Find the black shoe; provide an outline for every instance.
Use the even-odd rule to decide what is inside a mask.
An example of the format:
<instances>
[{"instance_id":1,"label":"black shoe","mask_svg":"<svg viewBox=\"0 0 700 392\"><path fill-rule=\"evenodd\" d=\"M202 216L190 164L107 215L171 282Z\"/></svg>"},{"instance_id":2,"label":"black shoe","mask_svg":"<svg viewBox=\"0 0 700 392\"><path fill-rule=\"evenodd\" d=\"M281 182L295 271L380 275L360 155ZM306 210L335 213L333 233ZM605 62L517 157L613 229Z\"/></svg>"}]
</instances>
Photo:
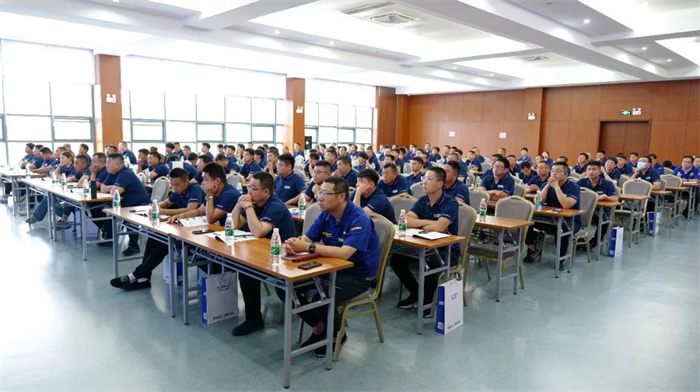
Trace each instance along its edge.
<instances>
[{"instance_id":1,"label":"black shoe","mask_svg":"<svg viewBox=\"0 0 700 392\"><path fill-rule=\"evenodd\" d=\"M535 259L537 259L539 256L541 252L539 249L535 249L534 251L530 250L529 249L526 256L523 260L524 263L534 263Z\"/></svg>"},{"instance_id":2,"label":"black shoe","mask_svg":"<svg viewBox=\"0 0 700 392\"><path fill-rule=\"evenodd\" d=\"M110 238L110 241L106 242L101 242L96 245L99 247L112 247L113 245L113 240L112 242Z\"/></svg>"},{"instance_id":3,"label":"black shoe","mask_svg":"<svg viewBox=\"0 0 700 392\"><path fill-rule=\"evenodd\" d=\"M128 291L133 291L142 289L151 288L151 285L150 280L146 280L148 281L140 282L136 281L121 287L123 290Z\"/></svg>"},{"instance_id":4,"label":"black shoe","mask_svg":"<svg viewBox=\"0 0 700 392\"><path fill-rule=\"evenodd\" d=\"M130 283L130 279L128 275L123 276L119 277L110 280L110 284L111 286L116 288L120 288Z\"/></svg>"},{"instance_id":5,"label":"black shoe","mask_svg":"<svg viewBox=\"0 0 700 392\"><path fill-rule=\"evenodd\" d=\"M409 310L415 309L417 306L418 298L413 296L414 295L409 295L409 297L399 302L397 305L400 309Z\"/></svg>"},{"instance_id":6,"label":"black shoe","mask_svg":"<svg viewBox=\"0 0 700 392\"><path fill-rule=\"evenodd\" d=\"M559 267L559 271L563 271L566 270L566 261L561 261Z\"/></svg>"},{"instance_id":7,"label":"black shoe","mask_svg":"<svg viewBox=\"0 0 700 392\"><path fill-rule=\"evenodd\" d=\"M314 356L318 358L325 358L326 356L327 346L321 346L314 350ZM343 347L346 343L348 339L346 334L344 334L342 338L340 343L340 347ZM334 342L332 346L332 350L333 350L331 354L335 352L336 348L336 342Z\"/></svg>"},{"instance_id":8,"label":"black shoe","mask_svg":"<svg viewBox=\"0 0 700 392\"><path fill-rule=\"evenodd\" d=\"M264 322L262 321L254 322L250 322L247 320L242 323L233 329L231 333L234 336L243 336L248 335L254 332L259 330L264 329Z\"/></svg>"},{"instance_id":9,"label":"black shoe","mask_svg":"<svg viewBox=\"0 0 700 392\"><path fill-rule=\"evenodd\" d=\"M312 333L310 337L304 342L301 345L302 348L313 344L322 341L326 336L326 331L324 331L324 332L318 335Z\"/></svg>"},{"instance_id":10,"label":"black shoe","mask_svg":"<svg viewBox=\"0 0 700 392\"><path fill-rule=\"evenodd\" d=\"M597 248L598 244L596 243L598 242L592 241L588 243L590 244L589 245L590 249L594 249Z\"/></svg>"},{"instance_id":11,"label":"black shoe","mask_svg":"<svg viewBox=\"0 0 700 392\"><path fill-rule=\"evenodd\" d=\"M122 255L128 257L128 256L132 256L137 254L140 253L140 248L137 244L136 246L130 246L125 250L122 253Z\"/></svg>"}]
</instances>

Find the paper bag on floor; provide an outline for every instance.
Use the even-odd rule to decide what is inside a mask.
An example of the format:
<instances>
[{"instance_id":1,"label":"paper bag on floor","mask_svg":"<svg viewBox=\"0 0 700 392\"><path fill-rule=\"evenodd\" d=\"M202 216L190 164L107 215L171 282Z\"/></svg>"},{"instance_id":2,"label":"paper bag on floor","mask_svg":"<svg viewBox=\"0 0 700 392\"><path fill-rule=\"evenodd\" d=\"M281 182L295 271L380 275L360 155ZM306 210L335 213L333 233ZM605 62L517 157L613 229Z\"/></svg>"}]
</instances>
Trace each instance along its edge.
<instances>
[{"instance_id":1,"label":"paper bag on floor","mask_svg":"<svg viewBox=\"0 0 700 392\"><path fill-rule=\"evenodd\" d=\"M622 255L623 246L624 240L624 227L614 227L611 231L608 253L606 254L610 257L618 257Z\"/></svg>"},{"instance_id":2,"label":"paper bag on floor","mask_svg":"<svg viewBox=\"0 0 700 392\"><path fill-rule=\"evenodd\" d=\"M463 324L463 286L460 280L454 279L442 284L438 288L437 312L436 323L436 332L445 335L451 332Z\"/></svg>"},{"instance_id":3,"label":"paper bag on floor","mask_svg":"<svg viewBox=\"0 0 700 392\"><path fill-rule=\"evenodd\" d=\"M237 276L235 272L224 272L226 273L211 275L202 279L202 322L207 325L213 324L234 317L238 315Z\"/></svg>"}]
</instances>

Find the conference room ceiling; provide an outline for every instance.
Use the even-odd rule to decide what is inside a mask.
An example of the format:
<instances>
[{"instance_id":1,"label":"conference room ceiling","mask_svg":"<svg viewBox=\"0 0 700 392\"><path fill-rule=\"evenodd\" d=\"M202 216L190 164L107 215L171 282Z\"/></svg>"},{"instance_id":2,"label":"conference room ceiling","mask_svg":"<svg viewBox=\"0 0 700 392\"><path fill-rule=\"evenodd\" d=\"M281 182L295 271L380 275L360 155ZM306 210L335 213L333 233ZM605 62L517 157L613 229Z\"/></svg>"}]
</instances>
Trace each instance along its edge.
<instances>
[{"instance_id":1,"label":"conference room ceiling","mask_svg":"<svg viewBox=\"0 0 700 392\"><path fill-rule=\"evenodd\" d=\"M146 56L282 73L291 77L320 78L398 88L397 93L410 94L490 90L599 83L609 83L700 78L700 0L398 0L390 1L318 0L76 0L44 1L0 0L0 38L93 49L97 53Z\"/></svg>"}]
</instances>

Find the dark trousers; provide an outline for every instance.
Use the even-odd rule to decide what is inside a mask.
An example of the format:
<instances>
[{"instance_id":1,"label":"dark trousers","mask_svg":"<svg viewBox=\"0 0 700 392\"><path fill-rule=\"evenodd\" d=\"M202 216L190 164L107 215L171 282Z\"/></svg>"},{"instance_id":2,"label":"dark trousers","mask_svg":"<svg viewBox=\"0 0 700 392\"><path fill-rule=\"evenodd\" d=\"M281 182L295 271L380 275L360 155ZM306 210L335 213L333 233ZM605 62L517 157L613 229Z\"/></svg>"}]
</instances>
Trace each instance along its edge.
<instances>
[{"instance_id":1,"label":"dark trousers","mask_svg":"<svg viewBox=\"0 0 700 392\"><path fill-rule=\"evenodd\" d=\"M5 183L4 186L4 195L8 197L12 191L12 183Z\"/></svg>"},{"instance_id":2,"label":"dark trousers","mask_svg":"<svg viewBox=\"0 0 700 392\"><path fill-rule=\"evenodd\" d=\"M392 269L401 282L407 288L411 297L418 298L419 285L416 279L410 269L410 264L418 262L417 258L400 254L393 254L390 261ZM438 273L425 277L424 296L424 304L430 303L437 288L438 284ZM438 268L443 266L436 254L432 252L426 254L426 265L431 269ZM452 256L450 262L452 266L458 263L458 257ZM445 263L447 260L447 252L441 252L440 254Z\"/></svg>"},{"instance_id":3,"label":"dark trousers","mask_svg":"<svg viewBox=\"0 0 700 392\"><path fill-rule=\"evenodd\" d=\"M152 271L161 263L168 254L168 245L149 238L146 244L143 257L142 262L139 266L137 266L133 273L136 278L145 278L150 280L152 275Z\"/></svg>"},{"instance_id":4,"label":"dark trousers","mask_svg":"<svg viewBox=\"0 0 700 392\"><path fill-rule=\"evenodd\" d=\"M104 233L104 239L113 239L112 224L112 220L104 220L102 221L95 221L96 226ZM108 204L100 204L90 208L90 213L93 219L102 218L107 215L102 211L104 208L108 208L111 206ZM129 246L138 246L138 233L128 234L129 240ZM123 208L127 208L124 205Z\"/></svg>"},{"instance_id":5,"label":"dark trousers","mask_svg":"<svg viewBox=\"0 0 700 392\"><path fill-rule=\"evenodd\" d=\"M338 273L336 281L335 300L336 304L346 301L368 290L370 286L370 281L363 277L358 275ZM327 323L327 306L323 306L299 314L303 321L313 328L320 322ZM297 288L296 291L299 301L302 306L320 299L320 295L316 290L314 285ZM333 330L335 336L340 328L340 314L336 307ZM283 302L285 298L285 292L280 289L276 289L277 295ZM322 284L324 291L328 292L328 277L325 277ZM246 302L246 308L249 306Z\"/></svg>"},{"instance_id":6,"label":"dark trousers","mask_svg":"<svg viewBox=\"0 0 700 392\"><path fill-rule=\"evenodd\" d=\"M540 223L535 223L534 228L540 231L544 231L546 233L550 235L556 236L557 227L552 225ZM561 237L560 258L567 254L569 242L570 235L566 235ZM526 235L526 245L535 245L537 241L537 232L531 228ZM575 221L573 233L577 233L580 229L580 224Z\"/></svg>"},{"instance_id":7,"label":"dark trousers","mask_svg":"<svg viewBox=\"0 0 700 392\"><path fill-rule=\"evenodd\" d=\"M602 225L600 235L601 240L603 240L609 228L610 224L606 223L606 224ZM599 215L595 214L592 219L592 226L596 228L597 231L599 220ZM594 236L590 241L592 246L596 246L597 244L597 236ZM609 213L605 212L605 220L609 219Z\"/></svg>"},{"instance_id":8,"label":"dark trousers","mask_svg":"<svg viewBox=\"0 0 700 392\"><path fill-rule=\"evenodd\" d=\"M244 274L240 273L238 275L240 284L240 288L242 293L245 304L245 311L246 321L257 323L263 321L261 310L261 285L259 280L248 276Z\"/></svg>"}]
</instances>

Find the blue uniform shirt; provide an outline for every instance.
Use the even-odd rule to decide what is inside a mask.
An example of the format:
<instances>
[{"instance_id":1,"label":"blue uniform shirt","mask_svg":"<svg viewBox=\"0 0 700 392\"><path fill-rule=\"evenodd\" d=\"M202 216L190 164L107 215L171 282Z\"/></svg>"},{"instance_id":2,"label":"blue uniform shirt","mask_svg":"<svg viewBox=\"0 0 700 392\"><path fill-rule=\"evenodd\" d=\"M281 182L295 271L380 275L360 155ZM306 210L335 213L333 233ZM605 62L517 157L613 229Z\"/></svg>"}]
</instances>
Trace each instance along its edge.
<instances>
[{"instance_id":1,"label":"blue uniform shirt","mask_svg":"<svg viewBox=\"0 0 700 392\"><path fill-rule=\"evenodd\" d=\"M458 235L458 218L459 204L455 199L443 192L443 193L436 203L431 206L428 195L422 196L414 205L410 210L421 219L436 221L440 218L445 218L451 221L447 229L448 234ZM458 243L451 246L451 262L457 262L460 252Z\"/></svg>"},{"instance_id":2,"label":"blue uniform shirt","mask_svg":"<svg viewBox=\"0 0 700 392\"><path fill-rule=\"evenodd\" d=\"M579 174L582 174L587 171L588 164L583 164L585 165L581 166L578 164L573 167L573 171Z\"/></svg>"},{"instance_id":3,"label":"blue uniform shirt","mask_svg":"<svg viewBox=\"0 0 700 392\"><path fill-rule=\"evenodd\" d=\"M109 176L109 174L105 166L97 173L96 177L96 181L100 183L104 183L105 181Z\"/></svg>"},{"instance_id":4,"label":"blue uniform shirt","mask_svg":"<svg viewBox=\"0 0 700 392\"><path fill-rule=\"evenodd\" d=\"M212 161L214 157L212 153L210 152L206 152L208 153L202 154L207 156L211 158L212 158Z\"/></svg>"},{"instance_id":5,"label":"blue uniform shirt","mask_svg":"<svg viewBox=\"0 0 700 392\"><path fill-rule=\"evenodd\" d=\"M460 167L460 171L459 172L458 177L464 177L466 180L466 178L468 175L468 166L466 162L460 161L459 163Z\"/></svg>"},{"instance_id":6,"label":"blue uniform shirt","mask_svg":"<svg viewBox=\"0 0 700 392\"><path fill-rule=\"evenodd\" d=\"M625 164L621 170L617 165L616 167L621 174L621 175L625 175L630 176L634 174L634 168L633 168L629 165Z\"/></svg>"},{"instance_id":7,"label":"blue uniform shirt","mask_svg":"<svg viewBox=\"0 0 700 392\"><path fill-rule=\"evenodd\" d=\"M199 174L198 170L194 166L187 162L183 162L183 169L188 172L188 177L190 180L194 178Z\"/></svg>"},{"instance_id":8,"label":"blue uniform shirt","mask_svg":"<svg viewBox=\"0 0 700 392\"><path fill-rule=\"evenodd\" d=\"M577 185L581 188L587 188L595 192L599 195L612 196L617 195L617 191L616 187L612 182L605 179L600 175L598 182L594 185L592 184L589 178L585 178L578 180ZM610 208L605 208L606 215L610 212Z\"/></svg>"},{"instance_id":9,"label":"blue uniform shirt","mask_svg":"<svg viewBox=\"0 0 700 392\"><path fill-rule=\"evenodd\" d=\"M394 224L397 223L393 207L384 193L377 189L373 193L366 198L362 194L360 200L360 204L362 208L368 207L375 213L384 217ZM353 191L352 195L350 196L350 200L354 200L357 191Z\"/></svg>"},{"instance_id":10,"label":"blue uniform shirt","mask_svg":"<svg viewBox=\"0 0 700 392\"><path fill-rule=\"evenodd\" d=\"M173 154L177 156L182 160L184 160L186 158L183 150L181 150L178 152L173 151Z\"/></svg>"},{"instance_id":11,"label":"blue uniform shirt","mask_svg":"<svg viewBox=\"0 0 700 392\"><path fill-rule=\"evenodd\" d=\"M614 168L612 173L608 173L609 176L614 180L619 180L621 175L620 171L616 168ZM603 170L605 170L604 168Z\"/></svg>"},{"instance_id":12,"label":"blue uniform shirt","mask_svg":"<svg viewBox=\"0 0 700 392\"><path fill-rule=\"evenodd\" d=\"M408 184L409 190L409 194L412 194L410 190L410 187L414 184L418 183L422 183L424 175L421 171L419 174L415 175L412 173L408 176L406 178Z\"/></svg>"},{"instance_id":13,"label":"blue uniform shirt","mask_svg":"<svg viewBox=\"0 0 700 392\"><path fill-rule=\"evenodd\" d=\"M203 174L202 172L198 172L196 176L194 178L197 182L198 184L202 184L203 180Z\"/></svg>"},{"instance_id":14,"label":"blue uniform shirt","mask_svg":"<svg viewBox=\"0 0 700 392\"><path fill-rule=\"evenodd\" d=\"M329 212L322 212L305 235L314 242L322 241L323 245L340 247L346 245L357 250L347 259L355 264L352 268L339 271L338 274L354 274L369 278L376 276L379 259L379 240L370 217L360 207L348 201L341 218L338 222Z\"/></svg>"},{"instance_id":15,"label":"blue uniform shirt","mask_svg":"<svg viewBox=\"0 0 700 392\"><path fill-rule=\"evenodd\" d=\"M31 164L33 164L35 168L41 168L44 162L44 160L42 156L34 156L31 161Z\"/></svg>"},{"instance_id":16,"label":"blue uniform shirt","mask_svg":"<svg viewBox=\"0 0 700 392\"><path fill-rule=\"evenodd\" d=\"M359 172L360 171L364 170L368 168L366 164L362 165L358 165L354 167L355 170Z\"/></svg>"},{"instance_id":17,"label":"blue uniform shirt","mask_svg":"<svg viewBox=\"0 0 700 392\"><path fill-rule=\"evenodd\" d=\"M177 209L185 208L191 203L197 203L200 205L204 203L205 197L205 193L203 189L200 185L194 184L189 184L187 189L181 194L173 192L169 196L168 200L175 205Z\"/></svg>"},{"instance_id":18,"label":"blue uniform shirt","mask_svg":"<svg viewBox=\"0 0 700 392\"><path fill-rule=\"evenodd\" d=\"M380 165L376 155L371 155L373 156L369 159L369 163L374 165L375 170L379 173L381 174L382 170L382 168Z\"/></svg>"},{"instance_id":19,"label":"blue uniform shirt","mask_svg":"<svg viewBox=\"0 0 700 392\"><path fill-rule=\"evenodd\" d=\"M443 158L438 154L432 154L432 152L429 156L429 161L434 162L436 162ZM469 162L464 162L467 163Z\"/></svg>"},{"instance_id":20,"label":"blue uniform shirt","mask_svg":"<svg viewBox=\"0 0 700 392\"><path fill-rule=\"evenodd\" d=\"M158 163L156 166L152 167L149 166L148 168L151 173L156 171L157 175L156 178L152 180L165 176L167 176L169 172L168 166L162 163Z\"/></svg>"},{"instance_id":21,"label":"blue uniform shirt","mask_svg":"<svg viewBox=\"0 0 700 392\"><path fill-rule=\"evenodd\" d=\"M531 179L537 176L538 176L536 172L537 171L532 170L529 176L524 174L524 172L522 171L518 172L518 176L524 184L528 184Z\"/></svg>"},{"instance_id":22,"label":"blue uniform shirt","mask_svg":"<svg viewBox=\"0 0 700 392\"><path fill-rule=\"evenodd\" d=\"M151 202L150 197L145 187L141 181L132 170L124 167L115 174L109 174L103 183L106 185L112 185L124 188L122 195L122 201L121 205L124 207L147 205Z\"/></svg>"},{"instance_id":23,"label":"blue uniform shirt","mask_svg":"<svg viewBox=\"0 0 700 392\"><path fill-rule=\"evenodd\" d=\"M240 169L239 173L245 177L248 177L250 174L258 172L262 170L259 165L255 162L251 160L251 163L243 163L243 164L240 168Z\"/></svg>"},{"instance_id":24,"label":"blue uniform shirt","mask_svg":"<svg viewBox=\"0 0 700 392\"><path fill-rule=\"evenodd\" d=\"M514 179L507 173L500 180L497 185L495 180L495 176L491 173L492 174L486 174L482 177L481 184L482 187L486 188L487 191L495 190L502 191L509 195L513 195L515 183Z\"/></svg>"},{"instance_id":25,"label":"blue uniform shirt","mask_svg":"<svg viewBox=\"0 0 700 392\"><path fill-rule=\"evenodd\" d=\"M681 178L687 180L700 179L700 171L697 167L693 166L691 166L690 170L686 171L684 171L682 167L678 167L678 168L674 170L673 175L677 177L679 173Z\"/></svg>"},{"instance_id":26,"label":"blue uniform shirt","mask_svg":"<svg viewBox=\"0 0 700 392\"><path fill-rule=\"evenodd\" d=\"M230 213L236 205L241 194L230 184L226 183L222 191L218 196L214 196L213 200L207 201L208 202L213 201L216 209L224 210L226 213ZM217 223L222 226L225 225L227 215L224 215Z\"/></svg>"},{"instance_id":27,"label":"blue uniform shirt","mask_svg":"<svg viewBox=\"0 0 700 392\"><path fill-rule=\"evenodd\" d=\"M284 202L286 202L291 199L292 199L298 195L304 190L306 186L303 179L296 173L293 172L285 178L280 175L276 177L274 182L276 195Z\"/></svg>"},{"instance_id":28,"label":"blue uniform shirt","mask_svg":"<svg viewBox=\"0 0 700 392\"><path fill-rule=\"evenodd\" d=\"M143 170L141 171L148 169L149 167L147 162L143 162L140 166L140 170Z\"/></svg>"},{"instance_id":29,"label":"blue uniform shirt","mask_svg":"<svg viewBox=\"0 0 700 392\"><path fill-rule=\"evenodd\" d=\"M136 156L135 156L133 152L127 149L122 153L121 154L124 159L128 159L131 164L136 164L137 162Z\"/></svg>"},{"instance_id":30,"label":"blue uniform shirt","mask_svg":"<svg viewBox=\"0 0 700 392\"><path fill-rule=\"evenodd\" d=\"M67 178L75 176L77 173L77 169L76 171L75 167L73 163L72 165L63 167L60 171L59 174L65 174Z\"/></svg>"},{"instance_id":31,"label":"blue uniform shirt","mask_svg":"<svg viewBox=\"0 0 700 392\"><path fill-rule=\"evenodd\" d=\"M302 150L298 151L296 151L293 153L293 157L296 158L298 156L302 156L300 157L304 158L304 151Z\"/></svg>"},{"instance_id":32,"label":"blue uniform shirt","mask_svg":"<svg viewBox=\"0 0 700 392\"><path fill-rule=\"evenodd\" d=\"M408 182L406 178L400 175L397 175L395 181L391 184L386 184L381 179L377 185L377 188L383 192L388 197L396 196L402 193L408 193L409 191Z\"/></svg>"},{"instance_id":33,"label":"blue uniform shirt","mask_svg":"<svg viewBox=\"0 0 700 392\"><path fill-rule=\"evenodd\" d=\"M275 195L272 195L262 206L254 205L254 211L259 221L268 223L274 228L278 228L281 240L285 241L290 238L296 237L296 228L290 212L281 199ZM247 221L240 229L244 231L250 231ZM247 209L241 209L241 215L247 218ZM264 238L271 238L274 230L270 230Z\"/></svg>"},{"instance_id":34,"label":"blue uniform shirt","mask_svg":"<svg viewBox=\"0 0 700 392\"><path fill-rule=\"evenodd\" d=\"M664 174L665 172L664 167L661 163L657 162L653 167L659 174Z\"/></svg>"},{"instance_id":35,"label":"blue uniform shirt","mask_svg":"<svg viewBox=\"0 0 700 392\"><path fill-rule=\"evenodd\" d=\"M234 156L230 156L226 158L228 159L229 165L237 165L237 161L238 161L236 157Z\"/></svg>"},{"instance_id":36,"label":"blue uniform shirt","mask_svg":"<svg viewBox=\"0 0 700 392\"><path fill-rule=\"evenodd\" d=\"M541 189L547 182L550 176L548 175L543 181L540 176L536 174L536 175L533 176L527 184L528 185L535 185L539 187Z\"/></svg>"},{"instance_id":37,"label":"blue uniform shirt","mask_svg":"<svg viewBox=\"0 0 700 392\"><path fill-rule=\"evenodd\" d=\"M59 162L57 159L52 157L51 159L47 160L43 160L40 167L39 168L53 167L53 166Z\"/></svg>"},{"instance_id":38,"label":"blue uniform shirt","mask_svg":"<svg viewBox=\"0 0 700 392\"><path fill-rule=\"evenodd\" d=\"M445 186L444 192L453 198L459 197L463 200L465 204L469 204L470 200L469 187L464 183L457 180L449 187Z\"/></svg>"},{"instance_id":39,"label":"blue uniform shirt","mask_svg":"<svg viewBox=\"0 0 700 392\"><path fill-rule=\"evenodd\" d=\"M314 181L310 182L306 188L305 193L309 198L310 196L310 202L316 202L317 200L313 191L313 186L316 184L313 182Z\"/></svg>"},{"instance_id":40,"label":"blue uniform shirt","mask_svg":"<svg viewBox=\"0 0 700 392\"><path fill-rule=\"evenodd\" d=\"M346 176L342 176L348 183L350 187L356 187L357 183L357 173L355 170L351 169L350 170Z\"/></svg>"},{"instance_id":41,"label":"blue uniform shirt","mask_svg":"<svg viewBox=\"0 0 700 392\"><path fill-rule=\"evenodd\" d=\"M638 178L645 180L649 182L653 185L654 181L660 181L660 175L657 170L652 169L648 169L645 173L640 172L638 176Z\"/></svg>"},{"instance_id":42,"label":"blue uniform shirt","mask_svg":"<svg viewBox=\"0 0 700 392\"><path fill-rule=\"evenodd\" d=\"M570 208L573 209L580 209L580 188L578 185L567 179L565 183L561 187L562 192L568 197L574 198L576 201L575 205ZM545 204L548 206L558 208L563 208L557 197L556 192L552 187L550 187L545 198ZM580 228L581 220L580 215L577 215L574 220L575 220L575 226ZM544 184L541 189L547 185Z\"/></svg>"},{"instance_id":43,"label":"blue uniform shirt","mask_svg":"<svg viewBox=\"0 0 700 392\"><path fill-rule=\"evenodd\" d=\"M530 156L526 156L518 159L516 161L517 164L521 164L522 162L526 161L532 164L533 162L532 158L528 157Z\"/></svg>"},{"instance_id":44,"label":"blue uniform shirt","mask_svg":"<svg viewBox=\"0 0 700 392\"><path fill-rule=\"evenodd\" d=\"M484 156L480 155L479 156L475 158L471 165L476 167L480 169L478 170L481 170L481 164L485 162L485 160Z\"/></svg>"}]
</instances>

